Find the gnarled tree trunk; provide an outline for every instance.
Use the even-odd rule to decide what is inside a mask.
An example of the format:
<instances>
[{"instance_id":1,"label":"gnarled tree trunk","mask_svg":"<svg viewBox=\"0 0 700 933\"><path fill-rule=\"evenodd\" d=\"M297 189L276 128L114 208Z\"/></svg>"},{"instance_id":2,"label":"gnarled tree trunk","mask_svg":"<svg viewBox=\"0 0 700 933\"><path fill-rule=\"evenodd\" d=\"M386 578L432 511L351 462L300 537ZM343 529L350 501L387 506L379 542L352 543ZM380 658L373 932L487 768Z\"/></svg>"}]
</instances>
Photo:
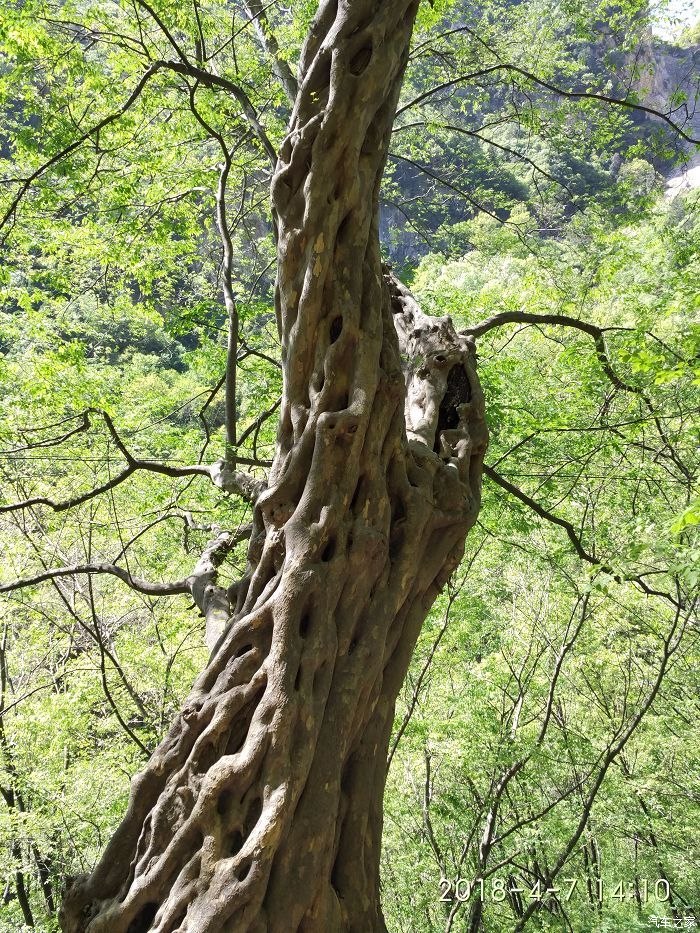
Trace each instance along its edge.
<instances>
[{"instance_id":1,"label":"gnarled tree trunk","mask_svg":"<svg viewBox=\"0 0 700 933\"><path fill-rule=\"evenodd\" d=\"M279 249L277 308L282 341L284 392L276 456L267 489L257 501L247 577L239 589L237 610L169 734L134 783L128 811L95 871L72 884L60 916L65 933L268 931L282 932L383 931L378 879L387 748L395 703L421 624L462 553L465 535L476 519L486 433L472 345L446 321L424 317L409 294L379 262L378 193L418 0L354 0L322 3L303 51L297 100L272 185Z\"/></svg>"}]
</instances>

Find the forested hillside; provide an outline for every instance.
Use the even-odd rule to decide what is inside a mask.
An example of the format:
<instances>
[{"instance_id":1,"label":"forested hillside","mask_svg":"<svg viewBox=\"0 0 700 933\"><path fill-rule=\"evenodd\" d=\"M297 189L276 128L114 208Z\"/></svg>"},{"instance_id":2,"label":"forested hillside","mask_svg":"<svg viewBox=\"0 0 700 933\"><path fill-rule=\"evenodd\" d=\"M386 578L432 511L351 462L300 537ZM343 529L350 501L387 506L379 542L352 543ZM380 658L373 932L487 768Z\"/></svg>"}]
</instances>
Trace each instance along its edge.
<instances>
[{"instance_id":1,"label":"forested hillside","mask_svg":"<svg viewBox=\"0 0 700 933\"><path fill-rule=\"evenodd\" d=\"M383 816L381 902L390 932L642 931L660 923L700 925L700 656L698 640L700 565L700 188L665 195L665 179L697 156L698 27L676 43L653 40L647 4L436 0L419 6L375 217L394 316L402 281L424 311L476 352L489 439L479 518L475 382L465 362L468 395L445 374L431 442L422 453L467 483L454 436L469 412L473 519L464 551L433 590L393 715ZM208 3L0 0L0 549L0 932L78 930L60 904L76 878L88 877L128 809L130 782L192 705L190 687L204 669L211 671L251 603L261 607L283 580L282 530L307 502L315 570L353 583L369 570L376 543L367 532L355 562L336 566L342 535L323 537L328 515L374 513L369 469L340 506L332 493L352 455L342 454L316 512L301 495L264 505L294 454L285 430L300 444L308 413L336 379L342 399L321 414L354 412L343 373L363 355L358 348L310 379L305 398L286 409L295 367L343 342L351 327L331 302L307 349L297 349L275 272L300 254L320 270L324 238L294 245L293 226L269 197L289 145L285 128L327 93L304 81L303 42L319 4ZM84 907L81 931L259 930L241 913L219 922L169 907L157 894L133 918L99 922L98 907ZM233 866L274 797L274 768L226 831L225 856ZM315 697L343 666L337 658L306 675L300 661L294 691L308 690L320 719L333 702ZM410 397L401 442L415 457L420 431L410 432L411 381L429 362L399 345ZM392 502L384 544L394 566L412 516ZM139 865L158 861L149 847L103 902L124 902ZM204 769L246 747L233 726ZM266 643L250 634L232 663L276 644L277 628ZM191 804L182 789L162 810L174 825ZM256 671L238 714L255 723ZM362 687L358 709L382 706L377 685ZM356 145L359 159L382 148L371 132ZM372 599L388 576L371 586L367 627L381 616ZM267 555L274 568L255 592L256 569ZM297 835L289 826L254 850ZM317 441L304 476L319 473ZM186 894L203 911L203 886ZM329 933L358 927L325 920ZM344 648L349 657L363 642L359 633Z\"/></svg>"}]
</instances>

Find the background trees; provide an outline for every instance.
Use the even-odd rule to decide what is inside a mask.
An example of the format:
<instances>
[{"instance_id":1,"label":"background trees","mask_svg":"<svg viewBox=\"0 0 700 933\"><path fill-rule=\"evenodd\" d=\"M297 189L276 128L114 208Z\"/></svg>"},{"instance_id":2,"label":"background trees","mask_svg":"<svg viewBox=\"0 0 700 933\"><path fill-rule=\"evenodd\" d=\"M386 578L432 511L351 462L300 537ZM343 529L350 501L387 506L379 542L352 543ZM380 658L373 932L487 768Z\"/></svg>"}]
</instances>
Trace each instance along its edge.
<instances>
[{"instance_id":1,"label":"background trees","mask_svg":"<svg viewBox=\"0 0 700 933\"><path fill-rule=\"evenodd\" d=\"M485 929L514 930L533 903L529 892L550 886L549 873L575 838L577 842L559 870L561 896L540 910L543 929L641 929L667 908L680 917L697 911L697 854L689 826L698 798L691 683L697 676L696 640L691 616L698 569L685 471L694 472L696 388L694 337L684 330L693 297L685 290L697 256L685 265L685 235L698 221L677 204L622 227L602 223L592 210L572 223L565 239L545 246L555 273L549 280L513 236L504 251L477 249L439 271L426 259L415 278L423 304L467 305L474 319L521 305L544 315L560 305L562 292L575 301L584 319L632 329L609 332L616 371L649 392L679 461L675 463L640 395L612 388L581 333L531 325L481 338L481 373L490 402L502 408L488 458L494 465L478 527L469 541L467 564L422 634L397 719L401 738L392 761L385 859L387 904L396 929L410 930L419 915L426 929L467 929L475 917L465 884L442 905L435 900L435 874L452 880L486 875ZM643 572L659 583L670 569L683 608L678 615L668 599L644 597L635 586L620 586L615 577ZM576 558L569 533L583 531L582 544L616 556L608 570L589 569ZM640 912L645 877L669 879L675 904L663 909L654 900ZM503 480L570 525L557 528L508 491ZM582 242L576 268L559 262ZM503 882L526 890L518 899L504 895ZM657 341L641 333L652 316ZM563 878L578 879L569 899ZM653 706L644 709L663 673ZM603 901L598 897L597 878L603 878Z\"/></svg>"},{"instance_id":2,"label":"background trees","mask_svg":"<svg viewBox=\"0 0 700 933\"><path fill-rule=\"evenodd\" d=\"M398 718L386 836L385 897L390 926L431 929L470 923L509 931L537 900L439 901L439 876L544 881L574 841L559 876L580 878L575 897L540 907L531 922L585 928L593 922L638 925L640 915L697 909L697 857L690 834L697 798L697 750L692 731L697 662L692 615L697 588L696 421L697 220L693 198L657 208L654 166L665 166L676 141L632 110L553 94L527 74L575 93L624 94L644 80L643 8L572 9L549 3L481 7L447 4L422 8L384 191L385 244L430 312L449 313L464 328L505 311L565 315L607 328L602 362L590 335L573 328L507 323L479 338L492 437L491 472L479 536L470 543L468 583L449 591L423 634ZM244 499L220 495L201 469L176 477L144 467L112 486L131 456L177 470L211 462L237 444L238 468L260 478L271 453L280 378L270 297L273 249L267 213L269 147L280 141L287 117L283 77L314 11L303 7L290 18L267 11L278 46L263 53L248 11L227 6L24 6L5 12L3 82L7 189L3 308L3 439L6 506L37 497L67 502L103 485L104 493L58 513L42 503L3 513L7 585L60 567L109 563L152 586L186 580L207 544L228 532L217 581L224 586L241 576L249 511ZM6 923L50 926L63 879L91 864L122 809L130 776L160 737L205 656L202 624L186 596L134 593L116 576L76 574L11 591L2 642ZM674 903L640 905L643 880L671 880ZM597 901L594 878L634 883L623 899ZM678 98L661 110L687 133L692 101ZM608 765L590 808L586 806L606 758L643 710L644 717ZM238 379L223 402L223 377L235 357ZM660 673L663 677L652 707L644 711ZM84 143L40 169L82 136ZM116 435L98 410L110 412Z\"/></svg>"}]
</instances>

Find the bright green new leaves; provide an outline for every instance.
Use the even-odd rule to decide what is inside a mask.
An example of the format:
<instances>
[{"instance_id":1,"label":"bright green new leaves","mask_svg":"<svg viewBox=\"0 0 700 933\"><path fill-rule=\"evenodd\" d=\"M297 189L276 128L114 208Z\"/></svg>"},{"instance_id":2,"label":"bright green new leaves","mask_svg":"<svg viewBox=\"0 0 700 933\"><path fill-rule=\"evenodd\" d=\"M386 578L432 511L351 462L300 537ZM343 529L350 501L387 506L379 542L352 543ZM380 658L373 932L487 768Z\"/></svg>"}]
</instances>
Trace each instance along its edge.
<instances>
[{"instance_id":1,"label":"bright green new leaves","mask_svg":"<svg viewBox=\"0 0 700 933\"><path fill-rule=\"evenodd\" d=\"M387 807L385 859L386 903L391 930L436 930L472 930L483 888L481 930L511 933L534 904L537 908L524 929L637 931L648 928L651 917L694 916L700 882L697 836L700 761L695 712L700 670L697 641L699 416L697 335L698 201L693 195L618 226L591 205L558 239L542 240L488 220L471 221L460 230L473 248L448 264L433 255L421 261L413 285L424 306L465 326L507 311L562 315L603 327L609 365L619 382L611 382L591 336L572 327L518 323L497 328L477 341L492 440L486 462L551 516L549 520L487 478L478 529L468 541L467 561L423 631L397 713L396 732L402 738L392 759ZM564 529L551 523L551 518L566 520L592 560L580 562Z\"/></svg>"}]
</instances>

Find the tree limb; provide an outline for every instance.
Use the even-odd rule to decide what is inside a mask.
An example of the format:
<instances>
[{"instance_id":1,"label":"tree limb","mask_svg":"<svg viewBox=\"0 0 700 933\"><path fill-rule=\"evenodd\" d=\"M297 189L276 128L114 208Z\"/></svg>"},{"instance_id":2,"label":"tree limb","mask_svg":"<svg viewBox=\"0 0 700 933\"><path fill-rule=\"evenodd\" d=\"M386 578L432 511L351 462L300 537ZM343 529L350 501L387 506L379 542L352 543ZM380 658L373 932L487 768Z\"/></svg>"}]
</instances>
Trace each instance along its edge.
<instances>
[{"instance_id":1,"label":"tree limb","mask_svg":"<svg viewBox=\"0 0 700 933\"><path fill-rule=\"evenodd\" d=\"M238 543L249 538L252 532L252 525L247 525L238 529L237 533L222 532L215 538L208 542L189 580L189 588L195 602L205 619L206 629L206 642L209 649L213 650L223 631L232 613L232 608L228 590L218 585L218 570L228 554Z\"/></svg>"},{"instance_id":2,"label":"tree limb","mask_svg":"<svg viewBox=\"0 0 700 933\"><path fill-rule=\"evenodd\" d=\"M529 312L518 310L502 312L464 330L463 334L476 338L499 326L510 323L522 323L545 324L570 327L587 334L593 338L598 359L603 371L615 388L635 394L640 397L650 414L660 438L668 452L669 457L687 481L692 481L692 474L680 458L672 445L650 398L643 389L623 380L615 371L611 362L605 338L605 331L612 328L602 328L589 322L565 315Z\"/></svg>"},{"instance_id":3,"label":"tree limb","mask_svg":"<svg viewBox=\"0 0 700 933\"><path fill-rule=\"evenodd\" d=\"M493 482L501 487L531 509L539 516L547 521L564 529L573 547L579 558L592 565L598 567L601 572L611 574L617 582L630 582L635 584L647 595L656 596L666 600L677 608L678 602L668 593L651 588L646 582L641 575L622 576L610 566L597 558L586 549L574 527L571 523L550 511L533 499L494 470L491 466L484 464L483 469L484 474Z\"/></svg>"},{"instance_id":4,"label":"tree limb","mask_svg":"<svg viewBox=\"0 0 700 933\"><path fill-rule=\"evenodd\" d=\"M399 160L413 166L428 177L464 198L469 203L478 211L481 211L499 222L506 223L501 218L477 201L463 189L455 185L440 175L434 172L426 166L422 165L407 157L390 151L389 157L395 160Z\"/></svg>"},{"instance_id":5,"label":"tree limb","mask_svg":"<svg viewBox=\"0 0 700 933\"><path fill-rule=\"evenodd\" d=\"M70 576L85 575L91 576L105 574L115 576L135 591L150 596L190 595L206 620L208 643L212 632L216 631L216 635L211 642L210 647L215 643L225 623L232 613L227 591L217 585L218 570L228 554L236 545L250 537L253 526L247 525L239 528L235 533L221 532L206 545L191 575L181 580L165 583L153 583L132 575L128 570L113 563L94 562L47 569L37 574L0 585L0 594L12 592L48 581Z\"/></svg>"},{"instance_id":6,"label":"tree limb","mask_svg":"<svg viewBox=\"0 0 700 933\"><path fill-rule=\"evenodd\" d=\"M127 466L107 481L82 494L63 500L54 500L45 496L37 496L15 503L0 505L0 514L17 511L39 505L44 505L56 512L66 511L117 487L138 471L152 472L174 478L202 475L210 479L214 485L226 492L238 495L247 501L254 502L259 494L265 487L264 481L258 480L248 474L236 471L224 466L223 462L217 462L211 465L199 464L177 467L155 461L137 458L127 449L118 433L110 416L104 411L97 409L87 409L86 415L90 413L101 415L115 445L127 462ZM237 462L244 465L265 466L270 464L249 458L236 457Z\"/></svg>"},{"instance_id":7,"label":"tree limb","mask_svg":"<svg viewBox=\"0 0 700 933\"><path fill-rule=\"evenodd\" d=\"M164 596L190 593L190 587L187 580L182 580L170 583L152 583L140 578L134 577L125 569L114 564L95 562L87 564L79 564L49 569L30 577L25 577L0 586L0 593L7 593L55 579L66 576L107 574L115 576L124 582L131 588L143 594L153 596Z\"/></svg>"},{"instance_id":8,"label":"tree limb","mask_svg":"<svg viewBox=\"0 0 700 933\"><path fill-rule=\"evenodd\" d=\"M33 183L47 171L75 151L94 135L124 115L133 105L137 101L149 80L159 71L168 66L166 61L154 61L144 73L134 89L123 105L117 110L94 125L77 139L49 159L23 180L23 182L0 221L0 231L14 215L21 201Z\"/></svg>"},{"instance_id":9,"label":"tree limb","mask_svg":"<svg viewBox=\"0 0 700 933\"><path fill-rule=\"evenodd\" d=\"M700 144L700 140L689 135L666 113L632 101L590 91L580 92L564 90L513 64L495 64L443 83L419 95L397 111L396 117L437 93L462 83L502 71L512 72L559 96L571 99L592 100L617 106L647 114L663 121L684 140L692 144Z\"/></svg>"},{"instance_id":10,"label":"tree limb","mask_svg":"<svg viewBox=\"0 0 700 933\"><path fill-rule=\"evenodd\" d=\"M407 129L420 128L429 129L430 125L440 129L471 137L489 145L530 165L532 169L571 194L571 189L560 179L548 172L525 154L500 143L483 135L477 130L472 130L452 124L444 123L436 123L421 120L396 127L392 132L392 136Z\"/></svg>"},{"instance_id":11,"label":"tree limb","mask_svg":"<svg viewBox=\"0 0 700 933\"><path fill-rule=\"evenodd\" d=\"M260 121L256 110L243 88L228 79L202 69L188 62L167 61L163 63L163 67L181 75L195 79L203 86L211 88L220 88L226 90L236 99L249 123L262 145L273 167L275 166L277 159L277 153Z\"/></svg>"},{"instance_id":12,"label":"tree limb","mask_svg":"<svg viewBox=\"0 0 700 933\"><path fill-rule=\"evenodd\" d=\"M0 451L3 456L12 456L23 451L58 446L77 434L84 432L90 427L88 412L84 412L80 415L70 416L44 428L40 428L25 430L19 430L18 432L24 439L24 435L30 433L37 433L75 420L80 419L81 423L76 427L58 436L35 442L29 442L22 446Z\"/></svg>"},{"instance_id":13,"label":"tree limb","mask_svg":"<svg viewBox=\"0 0 700 933\"><path fill-rule=\"evenodd\" d=\"M125 102L120 108L96 123L74 141L51 157L23 180L18 191L12 199L9 206L0 220L0 231L4 228L15 214L18 207L33 183L50 169L73 153L93 136L123 116L138 99L150 79L159 71L167 70L196 79L203 85L212 88L218 87L228 91L237 101L241 107L245 116L262 145L272 165L276 165L277 153L259 119L255 108L243 88L231 81L193 65L184 56L182 61L157 60L148 67Z\"/></svg>"},{"instance_id":14,"label":"tree limb","mask_svg":"<svg viewBox=\"0 0 700 933\"><path fill-rule=\"evenodd\" d=\"M612 367L604 335L605 330L598 326L582 320L565 315L528 312L518 310L498 313L477 324L463 330L466 335L477 338L498 327L510 323L523 323L546 324L570 327L581 331L592 337L594 341L598 358L605 373L613 384L619 389L641 395L642 390L626 382L619 377Z\"/></svg>"},{"instance_id":15,"label":"tree limb","mask_svg":"<svg viewBox=\"0 0 700 933\"><path fill-rule=\"evenodd\" d=\"M145 0L136 0L139 6L147 12L157 25L179 58L183 63L188 64L188 59L170 31L153 7Z\"/></svg>"}]
</instances>

